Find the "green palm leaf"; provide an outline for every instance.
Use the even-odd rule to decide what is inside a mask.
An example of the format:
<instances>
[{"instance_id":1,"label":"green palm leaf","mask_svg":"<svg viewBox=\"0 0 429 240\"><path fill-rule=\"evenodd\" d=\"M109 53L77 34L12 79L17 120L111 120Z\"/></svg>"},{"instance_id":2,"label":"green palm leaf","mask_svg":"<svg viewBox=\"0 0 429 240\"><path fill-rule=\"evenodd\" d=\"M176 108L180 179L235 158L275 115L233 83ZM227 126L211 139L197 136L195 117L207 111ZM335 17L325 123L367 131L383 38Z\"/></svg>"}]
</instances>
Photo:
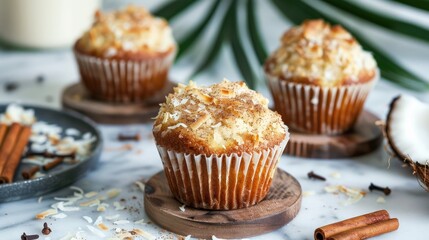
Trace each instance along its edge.
<instances>
[{"instance_id":1,"label":"green palm leaf","mask_svg":"<svg viewBox=\"0 0 429 240\"><path fill-rule=\"evenodd\" d=\"M189 48L191 46L204 30L216 11L220 3L220 0L216 0L210 7L208 13L204 19L200 22L198 26L193 29L184 39L179 42L179 51L177 55L176 60L180 59L183 55L183 53L187 51Z\"/></svg>"},{"instance_id":2,"label":"green palm leaf","mask_svg":"<svg viewBox=\"0 0 429 240\"><path fill-rule=\"evenodd\" d=\"M238 18L237 9L238 1L235 1L232 6L228 12L228 14L230 17L230 22L231 22L229 34L231 43L232 50L237 64L242 76L243 76L245 81L250 88L254 89L256 86L255 82L256 78L250 63L247 57L242 44L239 33Z\"/></svg>"},{"instance_id":3,"label":"green palm leaf","mask_svg":"<svg viewBox=\"0 0 429 240\"><path fill-rule=\"evenodd\" d=\"M398 2L402 4L417 8L424 10L429 11L429 1L425 0L392 0Z\"/></svg>"},{"instance_id":4,"label":"green palm leaf","mask_svg":"<svg viewBox=\"0 0 429 240\"><path fill-rule=\"evenodd\" d=\"M247 25L250 38L251 42L260 65L262 65L265 61L266 60L268 55L266 50L262 42L257 25L256 21L255 4L255 0L247 0Z\"/></svg>"},{"instance_id":5,"label":"green palm leaf","mask_svg":"<svg viewBox=\"0 0 429 240\"><path fill-rule=\"evenodd\" d=\"M211 45L211 47L208 53L205 58L198 66L194 72L191 76L191 78L193 78L198 74L200 73L214 62L214 61L218 56L220 52L227 34L228 29L227 28L229 23L228 12L224 15L224 17L220 25L214 40ZM232 5L233 4L231 4L228 9L231 9ZM227 4L229 4L228 1Z\"/></svg>"},{"instance_id":6,"label":"green palm leaf","mask_svg":"<svg viewBox=\"0 0 429 240\"><path fill-rule=\"evenodd\" d=\"M429 30L413 24L399 20L389 16L385 15L381 15L374 11L365 9L359 5L349 1L325 0L321 0L331 5L348 13L363 19L377 25L393 31L407 35L418 39L429 42Z\"/></svg>"},{"instance_id":7,"label":"green palm leaf","mask_svg":"<svg viewBox=\"0 0 429 240\"><path fill-rule=\"evenodd\" d=\"M164 18L167 20L170 20L181 13L193 4L197 2L196 0L181 0L179 1L171 1L166 3L157 9L153 11L153 14Z\"/></svg>"}]
</instances>

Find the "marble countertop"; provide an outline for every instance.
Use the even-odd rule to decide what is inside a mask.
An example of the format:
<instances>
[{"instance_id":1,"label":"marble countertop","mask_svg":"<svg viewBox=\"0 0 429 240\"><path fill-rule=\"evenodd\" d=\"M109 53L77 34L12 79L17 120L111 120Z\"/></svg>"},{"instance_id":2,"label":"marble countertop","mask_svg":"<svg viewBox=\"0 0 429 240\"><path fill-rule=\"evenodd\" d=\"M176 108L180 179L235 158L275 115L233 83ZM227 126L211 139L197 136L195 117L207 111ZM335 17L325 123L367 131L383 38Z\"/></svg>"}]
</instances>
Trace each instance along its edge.
<instances>
[{"instance_id":1,"label":"marble countertop","mask_svg":"<svg viewBox=\"0 0 429 240\"><path fill-rule=\"evenodd\" d=\"M427 202L429 195L421 188L409 169L403 168L401 162L395 159L389 161L389 157L382 148L372 153L351 159L326 160L306 159L282 156L279 166L297 178L305 194L299 214L292 222L276 231L251 239L313 239L314 228L347 218L382 209L388 210L392 216L400 220L400 230L381 236L375 239L427 239L426 230L428 223L429 208ZM105 212L97 212L94 208L82 207L79 211L65 212L67 217L60 219L48 217L44 220L36 220L34 215L47 209L56 202L53 197L63 197L72 195L75 189L65 188L46 195L41 199L35 198L0 204L0 225L1 239L18 239L23 232L30 234L39 233L45 220L49 224L53 231L48 237L41 235L41 239L69 239L77 233L82 235L82 239L101 239L88 230L87 225L91 225L81 216L89 216L94 220L99 216L103 216L103 221L111 230L104 232L106 236L115 236L115 228L130 230L134 228L142 229L159 239L174 239L178 236L161 229L151 222L143 208L143 194L134 182L146 180L163 168L151 134L151 123L143 124L113 126L99 124L105 143L99 166L73 185L88 191L104 192L115 187L122 190L119 196L105 201L110 205ZM59 109L61 92L64 87L79 80L77 69L71 51L67 49L35 52L28 52L0 49L0 103L15 102L36 104ZM386 50L393 49L389 53L417 73L426 76L429 48L421 43L411 41L400 36L393 38L388 34L379 34L370 26L362 25ZM414 93L397 87L386 81L380 81L370 95L365 108L384 119L387 111L387 107L392 98L401 93L411 94L428 101L428 95ZM385 197L379 192L370 192L362 199L355 204L344 206L345 196L326 193L323 188L329 185L342 185L367 191L371 182L383 186L389 186L392 190L392 194ZM218 64L195 79L199 83L209 83L220 80L224 77L235 80L240 78L234 70L234 64L228 49L224 47ZM272 29L265 34L270 50L274 49L281 32L288 26L277 14L271 13L268 7L262 4L259 14L265 14L262 22L272 24ZM184 81L191 70L189 59L185 59L175 66L170 74L175 81ZM124 131L140 132L142 141L126 143L116 141L117 134ZM327 178L326 182L307 179L307 173L313 170ZM18 85L14 91L6 91L4 86L12 82ZM257 89L268 97L270 96L262 81ZM115 210L114 201L128 208L123 210ZM115 225L113 221L128 219L129 223ZM116 220L109 220L105 217L120 214ZM384 197L385 203L378 203L378 197ZM37 83L38 76L45 80L41 83ZM117 6L110 0L110 9ZM131 147L127 150L122 147L128 143ZM141 1L150 5L150 1Z\"/></svg>"}]
</instances>

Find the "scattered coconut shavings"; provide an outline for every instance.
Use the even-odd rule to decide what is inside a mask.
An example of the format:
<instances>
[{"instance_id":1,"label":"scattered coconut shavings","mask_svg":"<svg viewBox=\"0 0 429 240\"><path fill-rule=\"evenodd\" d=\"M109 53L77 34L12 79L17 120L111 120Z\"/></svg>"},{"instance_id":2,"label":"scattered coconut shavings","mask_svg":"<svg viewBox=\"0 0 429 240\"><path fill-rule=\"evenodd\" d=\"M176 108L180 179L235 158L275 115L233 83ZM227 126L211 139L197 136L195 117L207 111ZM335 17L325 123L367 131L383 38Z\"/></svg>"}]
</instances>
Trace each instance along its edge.
<instances>
[{"instance_id":1,"label":"scattered coconut shavings","mask_svg":"<svg viewBox=\"0 0 429 240\"><path fill-rule=\"evenodd\" d=\"M43 200L43 196L42 196L38 198L38 203L41 203Z\"/></svg>"},{"instance_id":2,"label":"scattered coconut shavings","mask_svg":"<svg viewBox=\"0 0 429 240\"><path fill-rule=\"evenodd\" d=\"M98 216L96 220L94 221L94 225L98 225L98 224L102 223L102 216Z\"/></svg>"},{"instance_id":3,"label":"scattered coconut shavings","mask_svg":"<svg viewBox=\"0 0 429 240\"><path fill-rule=\"evenodd\" d=\"M34 165L43 166L45 163L44 159L42 158L25 158L20 162L29 164Z\"/></svg>"},{"instance_id":4,"label":"scattered coconut shavings","mask_svg":"<svg viewBox=\"0 0 429 240\"><path fill-rule=\"evenodd\" d=\"M302 196L303 194L303 198L304 197L314 196L316 194L315 191L303 191Z\"/></svg>"},{"instance_id":5,"label":"scattered coconut shavings","mask_svg":"<svg viewBox=\"0 0 429 240\"><path fill-rule=\"evenodd\" d=\"M108 220L114 220L119 218L120 216L120 214L115 214L117 215L106 216L104 217Z\"/></svg>"},{"instance_id":6,"label":"scattered coconut shavings","mask_svg":"<svg viewBox=\"0 0 429 240\"><path fill-rule=\"evenodd\" d=\"M120 228L115 228L115 232L118 233L119 233L123 230Z\"/></svg>"},{"instance_id":7,"label":"scattered coconut shavings","mask_svg":"<svg viewBox=\"0 0 429 240\"><path fill-rule=\"evenodd\" d=\"M126 220L119 220L112 223L116 225L121 225L130 223L130 221Z\"/></svg>"},{"instance_id":8,"label":"scattered coconut shavings","mask_svg":"<svg viewBox=\"0 0 429 240\"><path fill-rule=\"evenodd\" d=\"M99 194L97 193L99 192L92 191L90 192L89 192L84 195L86 199L87 198L91 198Z\"/></svg>"},{"instance_id":9,"label":"scattered coconut shavings","mask_svg":"<svg viewBox=\"0 0 429 240\"><path fill-rule=\"evenodd\" d=\"M187 235L184 239L185 240L190 240L191 239L191 235Z\"/></svg>"},{"instance_id":10,"label":"scattered coconut shavings","mask_svg":"<svg viewBox=\"0 0 429 240\"><path fill-rule=\"evenodd\" d=\"M222 239L218 238L214 235L212 235L212 240L220 240Z\"/></svg>"},{"instance_id":11,"label":"scattered coconut shavings","mask_svg":"<svg viewBox=\"0 0 429 240\"><path fill-rule=\"evenodd\" d=\"M30 142L38 144L42 144L46 142L49 139L45 136L47 135L34 135L34 134L30 137L29 141L30 139Z\"/></svg>"},{"instance_id":12,"label":"scattered coconut shavings","mask_svg":"<svg viewBox=\"0 0 429 240\"><path fill-rule=\"evenodd\" d=\"M99 229L104 230L102 231L107 231L110 229L103 223L101 223L97 225Z\"/></svg>"},{"instance_id":13,"label":"scattered coconut shavings","mask_svg":"<svg viewBox=\"0 0 429 240\"><path fill-rule=\"evenodd\" d=\"M60 219L66 218L68 216L64 213L58 213L60 214L52 215L53 218Z\"/></svg>"},{"instance_id":14,"label":"scattered coconut shavings","mask_svg":"<svg viewBox=\"0 0 429 240\"><path fill-rule=\"evenodd\" d=\"M136 224L145 224L144 219L141 219L134 222Z\"/></svg>"},{"instance_id":15,"label":"scattered coconut shavings","mask_svg":"<svg viewBox=\"0 0 429 240\"><path fill-rule=\"evenodd\" d=\"M381 196L377 198L376 202L382 204L386 203L386 201L384 197Z\"/></svg>"},{"instance_id":16,"label":"scattered coconut shavings","mask_svg":"<svg viewBox=\"0 0 429 240\"><path fill-rule=\"evenodd\" d=\"M136 181L135 183L138 187L144 194L145 191L145 184L139 181Z\"/></svg>"},{"instance_id":17,"label":"scattered coconut shavings","mask_svg":"<svg viewBox=\"0 0 429 240\"><path fill-rule=\"evenodd\" d=\"M13 123L14 122L20 123L24 125L30 125L36 122L35 114L33 109L25 109L21 106L17 104L13 103L8 105L4 114L0 114L0 123L8 124L8 125Z\"/></svg>"},{"instance_id":18,"label":"scattered coconut shavings","mask_svg":"<svg viewBox=\"0 0 429 240\"><path fill-rule=\"evenodd\" d=\"M333 172L329 175L332 177L336 179L340 179L341 177L341 173L337 172Z\"/></svg>"},{"instance_id":19,"label":"scattered coconut shavings","mask_svg":"<svg viewBox=\"0 0 429 240\"><path fill-rule=\"evenodd\" d=\"M78 207L66 207L64 204L64 202L59 202L57 206L59 210L66 212L73 211L78 211L81 209Z\"/></svg>"},{"instance_id":20,"label":"scattered coconut shavings","mask_svg":"<svg viewBox=\"0 0 429 240\"><path fill-rule=\"evenodd\" d=\"M105 234L100 230L90 225L86 225L89 230L95 235L99 237L104 238L105 236Z\"/></svg>"},{"instance_id":21,"label":"scattered coconut shavings","mask_svg":"<svg viewBox=\"0 0 429 240\"><path fill-rule=\"evenodd\" d=\"M75 186L70 186L69 188L73 190L79 191L77 192L81 195L85 194L84 193L84 192L82 188Z\"/></svg>"},{"instance_id":22,"label":"scattered coconut shavings","mask_svg":"<svg viewBox=\"0 0 429 240\"><path fill-rule=\"evenodd\" d=\"M100 199L92 199L94 200L84 201L86 202L81 202L79 205L84 207L93 206L97 205L97 207L100 203Z\"/></svg>"},{"instance_id":23,"label":"scattered coconut shavings","mask_svg":"<svg viewBox=\"0 0 429 240\"><path fill-rule=\"evenodd\" d=\"M83 216L81 217L87 221L87 222L91 224L93 221L91 217L87 216Z\"/></svg>"},{"instance_id":24,"label":"scattered coconut shavings","mask_svg":"<svg viewBox=\"0 0 429 240\"><path fill-rule=\"evenodd\" d=\"M148 232L141 229L137 229L137 228L130 231L131 233L135 235L139 235L149 240L154 240L157 238Z\"/></svg>"},{"instance_id":25,"label":"scattered coconut shavings","mask_svg":"<svg viewBox=\"0 0 429 240\"><path fill-rule=\"evenodd\" d=\"M185 207L187 206L183 205L179 207L179 208L181 212L185 212Z\"/></svg>"},{"instance_id":26,"label":"scattered coconut shavings","mask_svg":"<svg viewBox=\"0 0 429 240\"><path fill-rule=\"evenodd\" d=\"M73 128L69 128L65 130L65 134L69 136L79 136L81 134L79 130Z\"/></svg>"},{"instance_id":27,"label":"scattered coconut shavings","mask_svg":"<svg viewBox=\"0 0 429 240\"><path fill-rule=\"evenodd\" d=\"M45 219L45 217L59 213L58 212L58 210L53 208L49 209L36 215L36 217L35 215L36 219Z\"/></svg>"},{"instance_id":28,"label":"scattered coconut shavings","mask_svg":"<svg viewBox=\"0 0 429 240\"><path fill-rule=\"evenodd\" d=\"M103 212L106 211L106 210L109 205L109 204L104 203L100 203L97 207L97 211L99 212Z\"/></svg>"},{"instance_id":29,"label":"scattered coconut shavings","mask_svg":"<svg viewBox=\"0 0 429 240\"><path fill-rule=\"evenodd\" d=\"M347 206L355 203L362 199L366 194L366 192L362 190L358 189L348 188L342 185L331 185L333 186L328 186L324 188L326 192L336 194L340 193L344 193L348 198L344 203L343 201L343 205Z\"/></svg>"},{"instance_id":30,"label":"scattered coconut shavings","mask_svg":"<svg viewBox=\"0 0 429 240\"><path fill-rule=\"evenodd\" d=\"M114 189L110 189L107 193L107 196L110 198L114 198L118 196L120 194L121 190L116 188L112 188Z\"/></svg>"},{"instance_id":31,"label":"scattered coconut shavings","mask_svg":"<svg viewBox=\"0 0 429 240\"><path fill-rule=\"evenodd\" d=\"M118 202L114 202L113 205L115 208L115 210L124 210L125 208L125 206L123 206Z\"/></svg>"}]
</instances>

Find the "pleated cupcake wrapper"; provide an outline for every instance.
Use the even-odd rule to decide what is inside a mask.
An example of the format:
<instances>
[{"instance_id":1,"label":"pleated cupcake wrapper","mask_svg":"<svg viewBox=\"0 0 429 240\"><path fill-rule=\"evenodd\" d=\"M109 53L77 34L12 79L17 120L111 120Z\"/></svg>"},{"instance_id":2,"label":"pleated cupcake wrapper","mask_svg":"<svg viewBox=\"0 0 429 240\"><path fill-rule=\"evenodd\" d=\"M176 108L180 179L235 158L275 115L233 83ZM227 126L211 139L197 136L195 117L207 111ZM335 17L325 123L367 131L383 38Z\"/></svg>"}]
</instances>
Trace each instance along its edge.
<instances>
[{"instance_id":1,"label":"pleated cupcake wrapper","mask_svg":"<svg viewBox=\"0 0 429 240\"><path fill-rule=\"evenodd\" d=\"M228 155L224 154L207 156L179 153L158 145L157 147L164 165L164 171L167 178L170 189L175 197L184 204L191 207L215 210L226 210L242 208L251 206L259 202L267 195L279 160L290 136L288 136L281 144L269 149L259 152L245 153L241 155L234 154Z\"/></svg>"},{"instance_id":2,"label":"pleated cupcake wrapper","mask_svg":"<svg viewBox=\"0 0 429 240\"><path fill-rule=\"evenodd\" d=\"M87 55L74 51L82 81L89 92L93 97L98 99L113 102L140 102L149 96L162 89L167 81L168 72L174 60L176 52L172 51L168 55L150 58L146 58L139 61L135 60L122 60L102 58Z\"/></svg>"},{"instance_id":3,"label":"pleated cupcake wrapper","mask_svg":"<svg viewBox=\"0 0 429 240\"><path fill-rule=\"evenodd\" d=\"M377 71L376 76L367 83L336 87L322 87L289 82L277 78L265 73L268 84L273 96L276 111L281 114L284 122L291 128L302 132L316 134L340 134L350 129L354 124L361 112L365 101L369 93L379 76Z\"/></svg>"}]
</instances>

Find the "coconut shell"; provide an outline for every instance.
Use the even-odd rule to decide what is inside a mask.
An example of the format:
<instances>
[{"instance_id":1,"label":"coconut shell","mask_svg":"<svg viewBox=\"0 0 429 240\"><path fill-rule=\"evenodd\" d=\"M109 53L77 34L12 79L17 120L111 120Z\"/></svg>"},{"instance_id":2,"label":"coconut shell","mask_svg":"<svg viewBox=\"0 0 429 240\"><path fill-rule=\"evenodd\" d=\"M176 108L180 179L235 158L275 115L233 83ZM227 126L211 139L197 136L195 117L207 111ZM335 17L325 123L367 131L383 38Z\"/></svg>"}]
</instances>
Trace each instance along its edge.
<instances>
[{"instance_id":1,"label":"coconut shell","mask_svg":"<svg viewBox=\"0 0 429 240\"><path fill-rule=\"evenodd\" d=\"M417 178L421 186L427 191L429 191L429 166L421 163L415 162L407 155L403 153L395 143L391 134L391 123L392 119L391 118L394 111L397 103L402 96L397 96L391 101L387 117L384 132L385 130L385 137L392 151L398 159L410 166L413 171L413 173Z\"/></svg>"}]
</instances>

